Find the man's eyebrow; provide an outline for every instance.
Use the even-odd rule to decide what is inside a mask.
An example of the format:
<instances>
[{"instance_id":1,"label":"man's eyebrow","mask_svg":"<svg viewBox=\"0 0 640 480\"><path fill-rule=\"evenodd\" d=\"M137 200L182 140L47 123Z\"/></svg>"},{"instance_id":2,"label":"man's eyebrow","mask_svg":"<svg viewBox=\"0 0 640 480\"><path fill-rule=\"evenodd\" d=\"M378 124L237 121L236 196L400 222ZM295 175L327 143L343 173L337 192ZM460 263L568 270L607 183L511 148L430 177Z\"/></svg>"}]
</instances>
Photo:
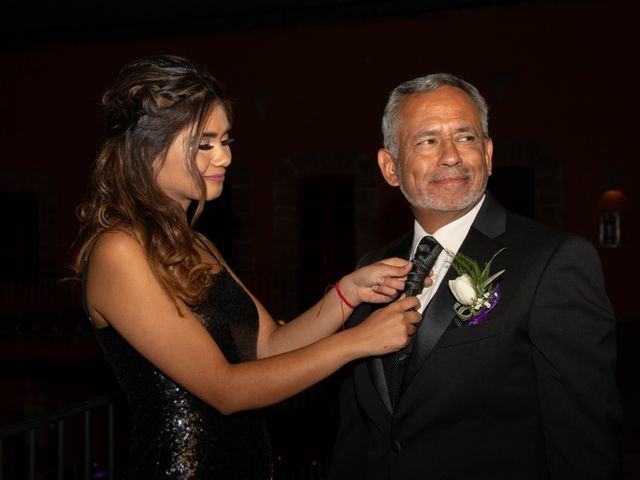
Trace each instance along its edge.
<instances>
[{"instance_id":1,"label":"man's eyebrow","mask_svg":"<svg viewBox=\"0 0 640 480\"><path fill-rule=\"evenodd\" d=\"M467 132L476 133L476 129L470 126L463 126L465 127L460 127L455 129L455 133L465 133Z\"/></svg>"},{"instance_id":2,"label":"man's eyebrow","mask_svg":"<svg viewBox=\"0 0 640 480\"><path fill-rule=\"evenodd\" d=\"M436 135L440 133L441 129L439 128L435 128L433 129L421 130L415 133L413 137L416 138L421 138ZM476 133L476 129L470 126L457 127L459 128L454 129L454 133L466 133L470 132L472 133Z\"/></svg>"},{"instance_id":3,"label":"man's eyebrow","mask_svg":"<svg viewBox=\"0 0 640 480\"><path fill-rule=\"evenodd\" d=\"M419 138L436 135L441 131L438 127L437 129L421 130L417 132L414 134L414 138Z\"/></svg>"}]
</instances>

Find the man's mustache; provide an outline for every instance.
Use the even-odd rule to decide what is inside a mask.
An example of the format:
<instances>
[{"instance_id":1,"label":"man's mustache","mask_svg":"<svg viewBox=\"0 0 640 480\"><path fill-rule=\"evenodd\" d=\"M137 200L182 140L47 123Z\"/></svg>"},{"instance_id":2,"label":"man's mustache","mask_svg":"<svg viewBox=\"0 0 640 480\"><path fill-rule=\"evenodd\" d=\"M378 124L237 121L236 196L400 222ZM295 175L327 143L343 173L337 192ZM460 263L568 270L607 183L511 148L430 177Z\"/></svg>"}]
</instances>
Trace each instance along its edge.
<instances>
[{"instance_id":1,"label":"man's mustache","mask_svg":"<svg viewBox=\"0 0 640 480\"><path fill-rule=\"evenodd\" d=\"M428 182L433 182L443 180L464 178L462 179L468 179L472 178L472 173L470 169L463 167L447 167L427 177Z\"/></svg>"}]
</instances>

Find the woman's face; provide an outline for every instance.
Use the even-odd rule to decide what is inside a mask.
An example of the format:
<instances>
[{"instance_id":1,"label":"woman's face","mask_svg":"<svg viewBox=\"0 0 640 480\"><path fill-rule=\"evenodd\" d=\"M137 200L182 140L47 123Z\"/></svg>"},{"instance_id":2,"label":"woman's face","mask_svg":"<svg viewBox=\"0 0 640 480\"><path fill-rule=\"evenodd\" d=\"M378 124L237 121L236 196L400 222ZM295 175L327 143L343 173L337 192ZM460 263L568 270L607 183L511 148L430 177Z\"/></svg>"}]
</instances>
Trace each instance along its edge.
<instances>
[{"instance_id":1,"label":"woman's face","mask_svg":"<svg viewBox=\"0 0 640 480\"><path fill-rule=\"evenodd\" d=\"M222 193L226 170L231 162L231 155L230 144L232 140L229 136L230 125L223 107L215 106L205 124L202 136L198 144L196 156L196 165L205 183L207 201L218 197ZM160 159L156 159L156 178L161 191L177 202L186 210L191 201L200 199L199 189L189 170L189 162L188 145L192 144L189 137L192 133L191 128L186 128L178 134L168 149L164 164Z\"/></svg>"}]
</instances>

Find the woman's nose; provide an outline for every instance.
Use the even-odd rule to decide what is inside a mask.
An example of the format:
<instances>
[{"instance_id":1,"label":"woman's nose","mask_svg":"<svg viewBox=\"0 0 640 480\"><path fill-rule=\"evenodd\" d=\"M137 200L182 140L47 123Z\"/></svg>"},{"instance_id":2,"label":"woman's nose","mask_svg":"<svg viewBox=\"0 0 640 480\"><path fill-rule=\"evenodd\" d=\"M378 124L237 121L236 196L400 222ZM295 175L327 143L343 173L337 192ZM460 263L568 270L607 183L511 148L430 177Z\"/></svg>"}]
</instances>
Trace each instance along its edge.
<instances>
[{"instance_id":1,"label":"woman's nose","mask_svg":"<svg viewBox=\"0 0 640 480\"><path fill-rule=\"evenodd\" d=\"M232 156L231 151L228 147L222 147L216 151L213 157L212 162L215 166L220 167L226 167L230 165Z\"/></svg>"}]
</instances>

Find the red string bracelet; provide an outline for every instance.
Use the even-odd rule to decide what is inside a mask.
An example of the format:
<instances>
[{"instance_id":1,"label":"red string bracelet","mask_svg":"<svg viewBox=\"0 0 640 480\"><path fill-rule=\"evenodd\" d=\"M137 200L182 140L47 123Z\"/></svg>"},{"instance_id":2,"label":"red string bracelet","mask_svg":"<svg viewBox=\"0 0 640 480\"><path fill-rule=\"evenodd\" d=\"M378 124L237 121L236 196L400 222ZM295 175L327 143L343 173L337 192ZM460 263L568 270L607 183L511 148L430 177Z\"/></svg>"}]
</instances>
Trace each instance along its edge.
<instances>
[{"instance_id":1,"label":"red string bracelet","mask_svg":"<svg viewBox=\"0 0 640 480\"><path fill-rule=\"evenodd\" d=\"M341 291L339 287L339 282L336 282L334 285L336 291L341 300L351 309L353 310L355 307L349 303Z\"/></svg>"},{"instance_id":2,"label":"red string bracelet","mask_svg":"<svg viewBox=\"0 0 640 480\"><path fill-rule=\"evenodd\" d=\"M335 288L337 293L341 300L340 309L342 313L342 328L344 331L345 327L346 317L343 306L343 303L353 310L354 308L346 299L339 288L338 281L336 284L328 285L325 290L322 301L315 317L319 317L320 314L325 301L326 296L328 292L332 287Z\"/></svg>"}]
</instances>

